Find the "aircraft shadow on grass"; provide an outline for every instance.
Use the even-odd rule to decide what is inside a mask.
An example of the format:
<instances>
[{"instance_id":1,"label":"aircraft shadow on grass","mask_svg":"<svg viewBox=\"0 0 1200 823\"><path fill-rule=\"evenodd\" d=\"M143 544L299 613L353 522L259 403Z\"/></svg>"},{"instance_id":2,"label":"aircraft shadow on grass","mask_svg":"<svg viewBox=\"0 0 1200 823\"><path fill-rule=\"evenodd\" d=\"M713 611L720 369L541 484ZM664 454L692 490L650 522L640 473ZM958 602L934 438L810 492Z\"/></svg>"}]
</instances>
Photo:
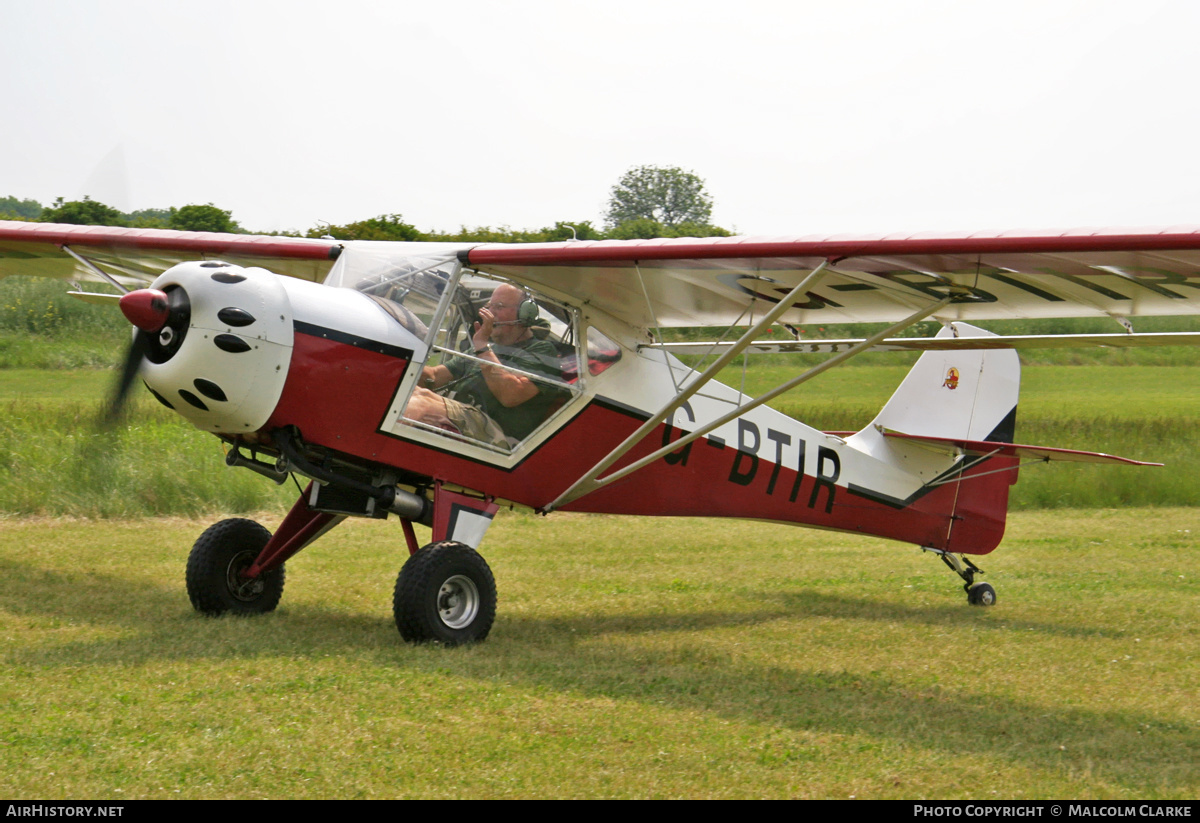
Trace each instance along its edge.
<instances>
[{"instance_id":1,"label":"aircraft shadow on grass","mask_svg":"<svg viewBox=\"0 0 1200 823\"><path fill-rule=\"evenodd\" d=\"M377 636L390 633L387 618L343 613L293 601L284 619L201 618L185 612L178 585L137 585L137 608L130 608L129 581L111 574L46 570L8 559L0 562L0 606L12 614L131 629L135 635L5 651L6 664L50 670L63 666L247 657L328 655L359 647L383 663L427 671L449 669L462 678L494 678L497 672L514 687L529 686L616 700L629 700L826 735L868 735L906 747L939 750L968 762L991 756L1036 769L1088 769L1096 778L1132 793L1145 792L1151 774L1164 794L1187 790L1200 757L1200 736L1184 722L1165 723L1157 717L1132 712L1058 708L989 692L970 693L971 683L914 685L883 672L805 671L733 659L708 647L690 647L683 633L817 617L962 629L962 615L949 609L886 604L813 592L763 596L771 604L754 611L504 619L483 656L443 649L379 646ZM1120 632L991 619L987 628L1070 636L1120 637ZM678 633L680 643L668 652L647 649L639 638L663 632ZM821 743L810 752L788 751L779 756L797 761L826 757ZM627 634L632 643L598 642ZM978 677L986 683L987 661L982 657ZM179 642L184 623L191 640ZM1128 759L1133 740L1140 757ZM1065 740L1072 751L1059 750Z\"/></svg>"}]
</instances>

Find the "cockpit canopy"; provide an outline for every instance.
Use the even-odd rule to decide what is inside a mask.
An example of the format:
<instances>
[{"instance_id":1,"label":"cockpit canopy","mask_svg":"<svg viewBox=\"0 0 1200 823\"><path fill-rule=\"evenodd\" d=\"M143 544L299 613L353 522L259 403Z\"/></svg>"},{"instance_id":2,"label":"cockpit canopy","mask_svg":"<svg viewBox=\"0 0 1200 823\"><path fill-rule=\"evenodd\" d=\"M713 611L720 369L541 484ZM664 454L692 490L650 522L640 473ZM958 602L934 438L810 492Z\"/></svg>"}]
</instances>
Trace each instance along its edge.
<instances>
[{"instance_id":1,"label":"cockpit canopy","mask_svg":"<svg viewBox=\"0 0 1200 823\"><path fill-rule=\"evenodd\" d=\"M354 289L366 295L428 347L424 375L440 366L454 373L455 379L436 387L438 395L491 413L505 422L514 417L491 401L479 373L481 368L502 368L534 384L539 392L531 405L538 409L536 416L486 434L421 413L425 387L410 379L403 407L394 435L411 435L413 428L464 440L493 452L510 455L556 425L555 419L583 393L586 379L601 373L620 358L619 346L596 328L584 327L577 307L519 284L461 267L457 253L468 245L456 244L353 243L346 248L326 280L326 285ZM502 366L490 366L476 355L472 339L481 311L503 283L519 289L523 296L520 326L528 330L522 352L496 347ZM580 340L587 340L586 355L582 358Z\"/></svg>"}]
</instances>

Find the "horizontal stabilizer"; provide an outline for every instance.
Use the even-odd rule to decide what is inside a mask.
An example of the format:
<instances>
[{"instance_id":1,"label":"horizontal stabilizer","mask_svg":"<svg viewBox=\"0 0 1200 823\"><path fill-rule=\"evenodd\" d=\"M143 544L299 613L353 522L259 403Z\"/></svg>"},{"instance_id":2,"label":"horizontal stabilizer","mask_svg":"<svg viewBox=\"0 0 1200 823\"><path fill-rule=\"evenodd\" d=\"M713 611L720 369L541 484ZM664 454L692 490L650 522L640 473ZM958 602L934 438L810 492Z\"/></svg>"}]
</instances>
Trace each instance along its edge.
<instances>
[{"instance_id":1,"label":"horizontal stabilizer","mask_svg":"<svg viewBox=\"0 0 1200 823\"><path fill-rule=\"evenodd\" d=\"M1127 458L1096 452L1008 443L996 441L984 441L907 434L886 430L883 436L917 442L934 450L954 454L960 452L981 456L1001 456L1040 460L1046 462L1115 463L1148 466L1162 466L1162 463L1139 461Z\"/></svg>"},{"instance_id":2,"label":"horizontal stabilizer","mask_svg":"<svg viewBox=\"0 0 1200 823\"><path fill-rule=\"evenodd\" d=\"M1123 348L1134 347L1200 345L1200 333L1184 332L1163 333L1064 334L1060 335L1023 335L972 337L888 338L872 347L868 351L944 351L986 349L1025 349L1048 348L1104 347ZM860 339L827 339L827 340L759 341L751 344L745 351L753 353L837 353L864 341ZM688 342L647 345L641 347L662 349L676 355L704 355L731 347L731 342Z\"/></svg>"}]
</instances>

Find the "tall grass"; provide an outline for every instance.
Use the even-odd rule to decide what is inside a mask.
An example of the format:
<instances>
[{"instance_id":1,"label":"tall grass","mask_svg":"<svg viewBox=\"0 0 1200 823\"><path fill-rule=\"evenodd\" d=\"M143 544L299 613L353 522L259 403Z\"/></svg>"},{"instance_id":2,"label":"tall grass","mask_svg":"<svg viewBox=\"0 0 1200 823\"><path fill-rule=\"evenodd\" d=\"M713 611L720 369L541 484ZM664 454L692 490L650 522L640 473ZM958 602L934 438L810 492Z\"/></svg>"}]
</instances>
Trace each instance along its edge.
<instances>
[{"instance_id":1,"label":"tall grass","mask_svg":"<svg viewBox=\"0 0 1200 823\"><path fill-rule=\"evenodd\" d=\"M0 280L0 369L18 368L65 369L108 367L120 359L120 353L129 343L129 326L113 307L85 303L66 294L67 286L61 281L35 278L9 277ZM111 288L103 284L89 284L90 291L111 292Z\"/></svg>"},{"instance_id":2,"label":"tall grass","mask_svg":"<svg viewBox=\"0 0 1200 823\"><path fill-rule=\"evenodd\" d=\"M279 487L249 472L226 468L220 441L187 425L169 411L137 402L123 423L102 431L97 422L103 404L96 402L9 401L0 406L0 511L22 515L69 515L85 517L127 517L168 514L195 515L216 512L241 512L278 508L293 501L297 490L291 486Z\"/></svg>"},{"instance_id":3,"label":"tall grass","mask_svg":"<svg viewBox=\"0 0 1200 823\"><path fill-rule=\"evenodd\" d=\"M1021 441L1034 444L1102 451L1112 454L1163 463L1162 467L1061 463L1045 465L1034 463L1022 468L1018 482L1011 492L1011 507L1017 509L1140 506L1194 506L1200 503L1200 429L1194 418L1171 419L1165 418L1132 420L1109 417L1065 417L1027 420L1018 423Z\"/></svg>"},{"instance_id":4,"label":"tall grass","mask_svg":"<svg viewBox=\"0 0 1200 823\"><path fill-rule=\"evenodd\" d=\"M11 277L0 279L0 330L56 338L76 334L89 334L121 328L125 325L120 315L105 307L83 302L66 294L67 284L55 279ZM105 284L89 284L89 290L104 293L114 293L113 289Z\"/></svg>"},{"instance_id":5,"label":"tall grass","mask_svg":"<svg viewBox=\"0 0 1200 823\"><path fill-rule=\"evenodd\" d=\"M254 474L225 468L218 440L196 431L150 401L136 404L125 427L100 436L91 423L112 374L95 368L118 362L130 338L127 324L113 308L86 304L65 296L62 282L10 277L0 281L0 512L115 517L152 514L240 511L281 506L294 495L291 485L281 490ZM1200 498L1200 353L1190 347L1149 350L1050 350L1021 355L1025 363L1017 442L1099 451L1168 464L1164 469L1068 465L1034 466L1023 469L1011 499L1014 508L1144 505L1196 505ZM784 413L824 430L859 430L871 420L902 379L915 354L880 354L864 355L779 398L772 404ZM782 382L824 356L769 355L752 357L744 374L740 364L728 368L721 379L754 395ZM1005 333L1083 333L1110 330L1111 320L1070 319L1054 321L1010 321L988 324ZM1147 318L1138 320L1139 331L1182 331L1195 325L1192 318ZM829 326L805 329L825 337L856 336L862 328ZM913 334L930 334L934 328L919 328Z\"/></svg>"},{"instance_id":6,"label":"tall grass","mask_svg":"<svg viewBox=\"0 0 1200 823\"><path fill-rule=\"evenodd\" d=\"M278 487L251 472L225 467L222 444L216 438L196 430L152 401L135 402L126 422L109 431L99 431L95 422L102 403L77 400L55 401L42 398L0 401L0 512L27 515L62 515L106 517L237 512L280 508L293 502L297 491L291 483ZM1183 506L1200 504L1200 428L1191 414L1172 414L1170 407L1157 406L1155 416L1081 415L1067 405L1018 420L1018 440L1026 443L1093 450L1166 463L1166 468L1072 464L1030 465L1023 468L1010 498L1013 509L1074 507ZM868 423L880 406L851 398L842 403L785 406L785 411L828 429L856 429Z\"/></svg>"}]
</instances>

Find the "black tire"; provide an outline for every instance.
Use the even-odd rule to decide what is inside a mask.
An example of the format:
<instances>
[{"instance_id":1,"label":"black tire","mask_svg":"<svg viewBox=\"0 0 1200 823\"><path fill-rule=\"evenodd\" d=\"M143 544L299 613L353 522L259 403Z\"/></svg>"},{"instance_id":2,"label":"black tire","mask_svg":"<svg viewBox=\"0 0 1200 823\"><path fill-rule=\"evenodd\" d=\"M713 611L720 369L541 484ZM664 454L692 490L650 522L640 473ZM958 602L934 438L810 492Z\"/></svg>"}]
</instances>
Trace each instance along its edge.
<instances>
[{"instance_id":1,"label":"black tire","mask_svg":"<svg viewBox=\"0 0 1200 823\"><path fill-rule=\"evenodd\" d=\"M434 641L451 646L481 641L487 637L494 621L497 599L495 581L488 564L478 552L462 543L447 541L427 545L411 556L400 571L395 588L393 607L396 626L405 641L417 643Z\"/></svg>"},{"instance_id":2,"label":"black tire","mask_svg":"<svg viewBox=\"0 0 1200 823\"><path fill-rule=\"evenodd\" d=\"M189 556L186 573L187 591L193 607L203 614L214 616L225 614L246 615L263 614L274 610L281 599L285 580L285 571L283 565L251 581L240 579L238 573L250 566L270 539L270 532L255 521L244 519L226 519L208 528L196 541Z\"/></svg>"},{"instance_id":3,"label":"black tire","mask_svg":"<svg viewBox=\"0 0 1200 823\"><path fill-rule=\"evenodd\" d=\"M997 599L995 590L990 584L981 582L970 586L968 590L968 601L971 605L982 606L990 606L995 605Z\"/></svg>"}]
</instances>

